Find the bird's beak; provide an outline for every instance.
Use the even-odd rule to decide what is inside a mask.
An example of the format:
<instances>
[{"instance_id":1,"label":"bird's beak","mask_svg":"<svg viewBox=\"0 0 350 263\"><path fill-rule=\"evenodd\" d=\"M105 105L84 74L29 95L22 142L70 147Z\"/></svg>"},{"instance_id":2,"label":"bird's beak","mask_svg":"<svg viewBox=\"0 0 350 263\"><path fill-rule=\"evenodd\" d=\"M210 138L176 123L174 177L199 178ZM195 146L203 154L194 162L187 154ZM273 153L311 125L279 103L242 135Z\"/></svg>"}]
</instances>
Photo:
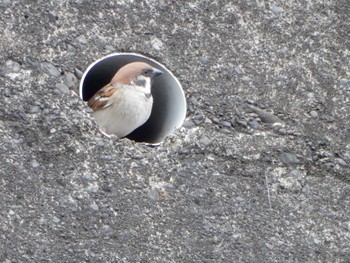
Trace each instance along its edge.
<instances>
[{"instance_id":1,"label":"bird's beak","mask_svg":"<svg viewBox=\"0 0 350 263\"><path fill-rule=\"evenodd\" d=\"M153 68L153 72L152 73L153 77L156 77L163 74L163 71L159 70L160 69Z\"/></svg>"}]
</instances>

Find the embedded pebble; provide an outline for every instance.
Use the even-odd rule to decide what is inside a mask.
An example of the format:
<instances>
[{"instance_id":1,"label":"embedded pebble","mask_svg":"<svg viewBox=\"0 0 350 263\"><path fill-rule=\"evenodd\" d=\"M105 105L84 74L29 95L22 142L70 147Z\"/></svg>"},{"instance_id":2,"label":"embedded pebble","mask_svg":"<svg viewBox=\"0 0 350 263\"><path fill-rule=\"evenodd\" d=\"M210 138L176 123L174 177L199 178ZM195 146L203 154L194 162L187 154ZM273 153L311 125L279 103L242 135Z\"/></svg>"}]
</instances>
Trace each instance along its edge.
<instances>
[{"instance_id":1,"label":"embedded pebble","mask_svg":"<svg viewBox=\"0 0 350 263\"><path fill-rule=\"evenodd\" d=\"M224 121L220 123L225 127L230 128L231 127L231 123L227 121Z\"/></svg>"},{"instance_id":2,"label":"embedded pebble","mask_svg":"<svg viewBox=\"0 0 350 263\"><path fill-rule=\"evenodd\" d=\"M346 79L340 79L339 83L344 86L350 86L350 80Z\"/></svg>"},{"instance_id":3,"label":"embedded pebble","mask_svg":"<svg viewBox=\"0 0 350 263\"><path fill-rule=\"evenodd\" d=\"M184 147L186 148L182 148L179 150L179 154L184 155L189 153L190 152L189 148Z\"/></svg>"},{"instance_id":4,"label":"embedded pebble","mask_svg":"<svg viewBox=\"0 0 350 263\"><path fill-rule=\"evenodd\" d=\"M159 50L161 50L163 48L163 44L161 40L157 38L153 38L151 41L151 43L154 49Z\"/></svg>"},{"instance_id":5,"label":"embedded pebble","mask_svg":"<svg viewBox=\"0 0 350 263\"><path fill-rule=\"evenodd\" d=\"M253 129L262 129L262 126L255 120L248 122L248 125Z\"/></svg>"},{"instance_id":6,"label":"embedded pebble","mask_svg":"<svg viewBox=\"0 0 350 263\"><path fill-rule=\"evenodd\" d=\"M230 120L231 125L234 127L236 124L236 120L234 118Z\"/></svg>"},{"instance_id":7,"label":"embedded pebble","mask_svg":"<svg viewBox=\"0 0 350 263\"><path fill-rule=\"evenodd\" d=\"M11 4L12 0L2 0L2 3L4 6L9 5Z\"/></svg>"},{"instance_id":8,"label":"embedded pebble","mask_svg":"<svg viewBox=\"0 0 350 263\"><path fill-rule=\"evenodd\" d=\"M39 163L35 160L32 160L31 164L33 168L35 168L39 167Z\"/></svg>"},{"instance_id":9,"label":"embedded pebble","mask_svg":"<svg viewBox=\"0 0 350 263\"><path fill-rule=\"evenodd\" d=\"M346 161L341 158L337 158L337 161L339 165L343 166L347 166L347 165Z\"/></svg>"},{"instance_id":10,"label":"embedded pebble","mask_svg":"<svg viewBox=\"0 0 350 263\"><path fill-rule=\"evenodd\" d=\"M62 83L58 83L55 85L56 87L61 93L65 94L69 94L70 92L69 88L64 84Z\"/></svg>"},{"instance_id":11,"label":"embedded pebble","mask_svg":"<svg viewBox=\"0 0 350 263\"><path fill-rule=\"evenodd\" d=\"M148 197L152 200L158 200L159 196L159 194L153 189L148 189L147 194Z\"/></svg>"},{"instance_id":12,"label":"embedded pebble","mask_svg":"<svg viewBox=\"0 0 350 263\"><path fill-rule=\"evenodd\" d=\"M42 64L41 62L41 66L44 71L48 74L52 76L56 77L60 75L60 71L53 65L47 62L43 62Z\"/></svg>"},{"instance_id":13,"label":"embedded pebble","mask_svg":"<svg viewBox=\"0 0 350 263\"><path fill-rule=\"evenodd\" d=\"M191 120L185 120L183 124L183 127L189 129L193 128L195 125L195 123Z\"/></svg>"},{"instance_id":14,"label":"embedded pebble","mask_svg":"<svg viewBox=\"0 0 350 263\"><path fill-rule=\"evenodd\" d=\"M312 118L317 118L318 116L318 115L317 111L312 111L311 110L310 115Z\"/></svg>"},{"instance_id":15,"label":"embedded pebble","mask_svg":"<svg viewBox=\"0 0 350 263\"><path fill-rule=\"evenodd\" d=\"M12 73L16 73L20 71L21 69L21 68L20 64L16 62L11 60L7 60L2 68L2 73L5 75Z\"/></svg>"},{"instance_id":16,"label":"embedded pebble","mask_svg":"<svg viewBox=\"0 0 350 263\"><path fill-rule=\"evenodd\" d=\"M189 101L191 102L189 103L191 103L195 106L199 105L198 104L198 99L194 97L191 97Z\"/></svg>"},{"instance_id":17,"label":"embedded pebble","mask_svg":"<svg viewBox=\"0 0 350 263\"><path fill-rule=\"evenodd\" d=\"M262 122L269 123L281 123L282 121L276 116L275 115L264 110L262 110L258 108L251 105L249 105L249 107L252 111L258 115Z\"/></svg>"},{"instance_id":18,"label":"embedded pebble","mask_svg":"<svg viewBox=\"0 0 350 263\"><path fill-rule=\"evenodd\" d=\"M209 59L207 56L202 56L200 59L201 62L205 64L206 63L208 63Z\"/></svg>"},{"instance_id":19,"label":"embedded pebble","mask_svg":"<svg viewBox=\"0 0 350 263\"><path fill-rule=\"evenodd\" d=\"M76 77L78 78L82 78L83 74L83 72L77 68L74 69Z\"/></svg>"},{"instance_id":20,"label":"embedded pebble","mask_svg":"<svg viewBox=\"0 0 350 263\"><path fill-rule=\"evenodd\" d=\"M218 118L214 117L212 120L212 122L216 124L220 124L220 120Z\"/></svg>"},{"instance_id":21,"label":"embedded pebble","mask_svg":"<svg viewBox=\"0 0 350 263\"><path fill-rule=\"evenodd\" d=\"M289 174L289 176L298 178L301 177L301 174L299 170L292 170Z\"/></svg>"},{"instance_id":22,"label":"embedded pebble","mask_svg":"<svg viewBox=\"0 0 350 263\"><path fill-rule=\"evenodd\" d=\"M77 77L72 73L70 72L68 72L64 74L63 81L65 85L69 88L75 87L77 85L78 81Z\"/></svg>"},{"instance_id":23,"label":"embedded pebble","mask_svg":"<svg viewBox=\"0 0 350 263\"><path fill-rule=\"evenodd\" d=\"M207 137L204 137L202 138L198 141L199 145L203 146L204 147L205 147L212 143L213 140Z\"/></svg>"},{"instance_id":24,"label":"embedded pebble","mask_svg":"<svg viewBox=\"0 0 350 263\"><path fill-rule=\"evenodd\" d=\"M240 75L243 75L245 73L243 69L239 66L235 67L235 72Z\"/></svg>"},{"instance_id":25,"label":"embedded pebble","mask_svg":"<svg viewBox=\"0 0 350 263\"><path fill-rule=\"evenodd\" d=\"M85 36L83 35L81 35L77 37L76 40L82 44L87 44L88 42Z\"/></svg>"},{"instance_id":26,"label":"embedded pebble","mask_svg":"<svg viewBox=\"0 0 350 263\"><path fill-rule=\"evenodd\" d=\"M204 189L198 189L194 190L191 194L192 196L197 197L204 197L206 195L207 191Z\"/></svg>"},{"instance_id":27,"label":"embedded pebble","mask_svg":"<svg viewBox=\"0 0 350 263\"><path fill-rule=\"evenodd\" d=\"M41 108L39 106L35 105L36 106L33 106L29 109L29 113L40 113L41 112Z\"/></svg>"},{"instance_id":28,"label":"embedded pebble","mask_svg":"<svg viewBox=\"0 0 350 263\"><path fill-rule=\"evenodd\" d=\"M89 206L91 210L95 212L99 211L99 206L96 204L92 204Z\"/></svg>"},{"instance_id":29,"label":"embedded pebble","mask_svg":"<svg viewBox=\"0 0 350 263\"><path fill-rule=\"evenodd\" d=\"M54 215L52 221L57 224L58 222L59 224L61 220L57 217L55 216Z\"/></svg>"},{"instance_id":30,"label":"embedded pebble","mask_svg":"<svg viewBox=\"0 0 350 263\"><path fill-rule=\"evenodd\" d=\"M7 97L11 97L11 92L9 88L5 88L4 91L4 95Z\"/></svg>"},{"instance_id":31,"label":"embedded pebble","mask_svg":"<svg viewBox=\"0 0 350 263\"><path fill-rule=\"evenodd\" d=\"M287 53L288 49L287 47L284 47L282 48L277 51L278 53L283 54Z\"/></svg>"},{"instance_id":32,"label":"embedded pebble","mask_svg":"<svg viewBox=\"0 0 350 263\"><path fill-rule=\"evenodd\" d=\"M279 158L282 163L287 164L298 164L299 162L298 158L294 154L288 153L284 152L286 153L282 153Z\"/></svg>"},{"instance_id":33,"label":"embedded pebble","mask_svg":"<svg viewBox=\"0 0 350 263\"><path fill-rule=\"evenodd\" d=\"M273 13L277 15L283 13L284 11L284 9L275 5L272 5L271 10Z\"/></svg>"},{"instance_id":34,"label":"embedded pebble","mask_svg":"<svg viewBox=\"0 0 350 263\"><path fill-rule=\"evenodd\" d=\"M284 128L282 128L277 131L282 135L286 135L287 134L287 130Z\"/></svg>"},{"instance_id":35,"label":"embedded pebble","mask_svg":"<svg viewBox=\"0 0 350 263\"><path fill-rule=\"evenodd\" d=\"M239 121L241 120L237 121L237 122L240 126L247 127L248 126L247 121Z\"/></svg>"}]
</instances>

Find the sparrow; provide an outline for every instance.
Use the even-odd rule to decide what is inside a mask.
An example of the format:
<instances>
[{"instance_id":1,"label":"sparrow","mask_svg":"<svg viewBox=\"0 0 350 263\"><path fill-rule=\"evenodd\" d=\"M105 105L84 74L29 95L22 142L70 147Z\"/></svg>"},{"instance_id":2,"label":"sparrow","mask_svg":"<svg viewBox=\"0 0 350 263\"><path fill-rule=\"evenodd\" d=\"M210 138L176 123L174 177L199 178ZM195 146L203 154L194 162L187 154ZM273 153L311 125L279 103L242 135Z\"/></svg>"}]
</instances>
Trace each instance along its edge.
<instances>
[{"instance_id":1,"label":"sparrow","mask_svg":"<svg viewBox=\"0 0 350 263\"><path fill-rule=\"evenodd\" d=\"M95 94L92 98L88 100L88 105L93 111L93 116L101 131L108 136L114 136L121 138L126 136L146 122L151 114L153 102L153 98L151 92L151 87L153 78L162 74L161 70L155 68L144 62L133 62L124 66L118 70L109 83L99 90Z\"/></svg>"}]
</instances>

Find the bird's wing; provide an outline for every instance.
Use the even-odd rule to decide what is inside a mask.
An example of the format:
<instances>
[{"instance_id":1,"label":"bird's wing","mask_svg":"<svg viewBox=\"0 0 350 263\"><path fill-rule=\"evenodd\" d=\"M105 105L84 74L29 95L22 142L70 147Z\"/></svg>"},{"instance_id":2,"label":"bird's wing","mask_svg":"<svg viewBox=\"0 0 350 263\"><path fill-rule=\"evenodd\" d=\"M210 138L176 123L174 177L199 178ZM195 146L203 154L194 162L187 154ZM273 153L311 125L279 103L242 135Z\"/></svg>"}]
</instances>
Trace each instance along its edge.
<instances>
[{"instance_id":1,"label":"bird's wing","mask_svg":"<svg viewBox=\"0 0 350 263\"><path fill-rule=\"evenodd\" d=\"M104 109L112 105L112 103L113 103L111 99L115 92L118 92L118 89L111 84L107 84L107 85L100 89L88 102L88 106L94 110L95 111L99 110Z\"/></svg>"}]
</instances>

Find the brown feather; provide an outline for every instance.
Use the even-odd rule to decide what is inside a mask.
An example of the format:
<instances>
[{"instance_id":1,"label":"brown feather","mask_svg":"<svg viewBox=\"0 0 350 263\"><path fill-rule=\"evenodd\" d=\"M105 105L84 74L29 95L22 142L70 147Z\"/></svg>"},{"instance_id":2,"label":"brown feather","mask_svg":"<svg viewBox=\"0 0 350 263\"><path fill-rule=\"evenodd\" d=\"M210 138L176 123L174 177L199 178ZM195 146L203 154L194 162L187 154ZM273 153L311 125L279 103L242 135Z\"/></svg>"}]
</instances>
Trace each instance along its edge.
<instances>
[{"instance_id":1,"label":"brown feather","mask_svg":"<svg viewBox=\"0 0 350 263\"><path fill-rule=\"evenodd\" d=\"M128 85L130 84L134 77L142 73L142 70L146 68L152 68L149 64L142 62L134 62L126 65L119 69L112 79L111 82L113 84L118 83Z\"/></svg>"},{"instance_id":2,"label":"brown feather","mask_svg":"<svg viewBox=\"0 0 350 263\"><path fill-rule=\"evenodd\" d=\"M88 106L94 110L95 111L111 106L109 104L108 106L109 100L107 100L113 96L113 95L117 90L112 84L108 84L105 86L96 93L88 102Z\"/></svg>"}]
</instances>

